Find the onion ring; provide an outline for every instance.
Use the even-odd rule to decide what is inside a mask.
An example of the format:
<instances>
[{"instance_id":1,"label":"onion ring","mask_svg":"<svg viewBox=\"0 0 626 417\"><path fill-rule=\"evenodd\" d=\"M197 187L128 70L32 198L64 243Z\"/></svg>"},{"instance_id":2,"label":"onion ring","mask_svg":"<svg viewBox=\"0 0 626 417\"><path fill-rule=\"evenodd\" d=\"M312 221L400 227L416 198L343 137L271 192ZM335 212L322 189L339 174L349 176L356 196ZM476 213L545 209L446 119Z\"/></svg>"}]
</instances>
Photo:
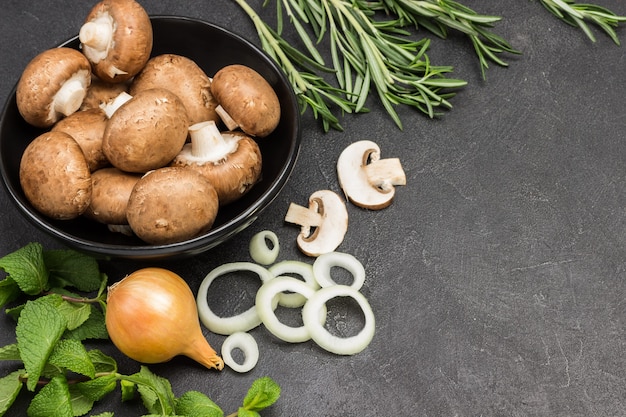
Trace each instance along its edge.
<instances>
[{"instance_id":1,"label":"onion ring","mask_svg":"<svg viewBox=\"0 0 626 417\"><path fill-rule=\"evenodd\" d=\"M290 277L276 277L271 280L264 283L258 291L256 299L256 307L260 318L265 327L275 336L284 341L294 343L308 341L311 337L307 327L303 325L298 327L289 326L281 323L276 316L272 307L272 302L277 299L277 294L286 291L291 291L302 295L308 299L315 294L316 291L300 280ZM320 309L315 314L319 322L320 320ZM326 315L324 310L323 318L325 319ZM324 309L323 305L319 308Z\"/></svg>"},{"instance_id":2,"label":"onion ring","mask_svg":"<svg viewBox=\"0 0 626 417\"><path fill-rule=\"evenodd\" d=\"M227 337L224 341L221 348L221 355L224 363L236 372L243 373L248 372L256 366L259 356L259 351L257 343L253 336L245 332L235 332ZM241 364L234 360L232 353L235 348L239 348L244 354L244 360Z\"/></svg>"},{"instance_id":3,"label":"onion ring","mask_svg":"<svg viewBox=\"0 0 626 417\"><path fill-rule=\"evenodd\" d=\"M279 240L277 236L274 232L267 230L259 232L252 237L249 244L249 253L253 260L259 264L264 265L269 265L275 262L278 256L280 248L279 244ZM269 240L273 246L269 248L267 241Z\"/></svg>"},{"instance_id":4,"label":"onion ring","mask_svg":"<svg viewBox=\"0 0 626 417\"><path fill-rule=\"evenodd\" d=\"M350 355L358 353L367 347L373 338L375 331L375 318L370 305L366 298L357 290L351 286L343 285L333 285L319 290L309 297L302 310L302 314L304 325L308 330L311 337L320 347L330 352L341 355ZM326 302L333 298L343 296L351 297L358 303L364 314L365 320L365 325L357 335L349 337L339 337L331 334L319 321L319 311L324 308Z\"/></svg>"},{"instance_id":5,"label":"onion ring","mask_svg":"<svg viewBox=\"0 0 626 417\"><path fill-rule=\"evenodd\" d=\"M313 264L313 273L316 280L322 288L332 286L337 284L331 277L331 269L336 266L347 270L353 276L353 281L349 286L359 291L363 285L365 280L365 270L363 265L357 258L350 254L341 252L328 252L317 257Z\"/></svg>"},{"instance_id":6,"label":"onion ring","mask_svg":"<svg viewBox=\"0 0 626 417\"><path fill-rule=\"evenodd\" d=\"M292 273L301 276L306 284L314 290L321 288L315 279L312 265L301 261L282 261L273 265L269 269L270 273L275 277L286 276L283 274ZM297 293L283 293L278 293L278 303L282 306L292 308L297 308L303 306L306 301L306 297L304 295Z\"/></svg>"},{"instance_id":7,"label":"onion ring","mask_svg":"<svg viewBox=\"0 0 626 417\"><path fill-rule=\"evenodd\" d=\"M265 267L249 262L235 262L221 265L212 270L204 279L199 288L197 296L197 301L198 313L201 321L207 329L217 334L228 335L237 332L246 332L261 324L261 320L254 305L247 310L234 316L228 317L219 317L209 308L207 298L208 290L212 282L218 277L227 273L239 271L250 271L256 273L259 277L262 283L269 281L274 277ZM276 308L277 300L272 303L273 308Z\"/></svg>"}]
</instances>

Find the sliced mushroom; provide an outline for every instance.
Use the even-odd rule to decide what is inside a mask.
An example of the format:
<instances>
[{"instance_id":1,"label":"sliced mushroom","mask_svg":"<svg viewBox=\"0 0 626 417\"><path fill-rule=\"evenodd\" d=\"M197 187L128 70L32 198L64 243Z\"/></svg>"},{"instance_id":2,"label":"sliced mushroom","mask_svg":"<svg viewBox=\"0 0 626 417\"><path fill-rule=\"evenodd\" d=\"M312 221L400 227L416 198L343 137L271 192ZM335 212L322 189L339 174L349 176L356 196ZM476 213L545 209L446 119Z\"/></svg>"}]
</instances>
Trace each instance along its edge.
<instances>
[{"instance_id":1,"label":"sliced mushroom","mask_svg":"<svg viewBox=\"0 0 626 417\"><path fill-rule=\"evenodd\" d=\"M147 173L136 183L130 196L127 208L127 217L130 227L138 237L150 244L166 244L178 242L195 237L209 230L212 226L217 214L219 206L217 194L213 186L200 174L194 170L177 167L165 167Z\"/></svg>"},{"instance_id":2,"label":"sliced mushroom","mask_svg":"<svg viewBox=\"0 0 626 417\"><path fill-rule=\"evenodd\" d=\"M88 218L109 225L127 225L126 210L131 193L137 181L141 178L140 174L127 173L119 170L113 167L106 167L98 170L92 173L92 198L89 206L83 215Z\"/></svg>"},{"instance_id":3,"label":"sliced mushroom","mask_svg":"<svg viewBox=\"0 0 626 417\"><path fill-rule=\"evenodd\" d=\"M185 105L191 124L199 123L210 120L219 121L219 117L215 110L218 104L210 91L211 81L204 71L192 60L186 57L174 54L163 54L151 58L146 65L131 83L129 93L133 95L142 90L158 87L168 89L178 96Z\"/></svg>"},{"instance_id":4,"label":"sliced mushroom","mask_svg":"<svg viewBox=\"0 0 626 417\"><path fill-rule=\"evenodd\" d=\"M193 125L189 128L191 140L171 163L172 166L188 167L196 170L208 179L215 188L219 197L220 205L223 206L237 200L247 193L260 179L262 166L262 156L258 145L253 139L241 132L220 132L213 120Z\"/></svg>"},{"instance_id":5,"label":"sliced mushroom","mask_svg":"<svg viewBox=\"0 0 626 417\"><path fill-rule=\"evenodd\" d=\"M308 209L291 202L284 221L302 226L301 231L297 238L297 243L301 251L309 256L316 256L334 251L342 242L347 231L348 223L348 214L344 201L335 192L328 190L321 190L311 194Z\"/></svg>"},{"instance_id":6,"label":"sliced mushroom","mask_svg":"<svg viewBox=\"0 0 626 417\"><path fill-rule=\"evenodd\" d=\"M103 152L114 167L128 172L143 173L166 166L181 150L187 139L188 131L188 118L185 107L178 97L167 89L156 88L139 92L116 110L111 116L107 124L103 138Z\"/></svg>"},{"instance_id":7,"label":"sliced mushroom","mask_svg":"<svg viewBox=\"0 0 626 417\"><path fill-rule=\"evenodd\" d=\"M281 113L279 100L273 88L260 74L251 68L243 65L233 64L222 68L214 75L211 85L211 92L219 104L216 110L230 131L238 127L250 136L264 137L270 134L278 125Z\"/></svg>"},{"instance_id":8,"label":"sliced mushroom","mask_svg":"<svg viewBox=\"0 0 626 417\"><path fill-rule=\"evenodd\" d=\"M51 126L62 118L75 112L80 108L91 82L91 70L89 62L79 51L66 47L49 49L41 53L31 60L22 73L16 89L16 102L19 112L27 122L37 127L46 128Z\"/></svg>"},{"instance_id":9,"label":"sliced mushroom","mask_svg":"<svg viewBox=\"0 0 626 417\"><path fill-rule=\"evenodd\" d=\"M21 158L19 174L21 186L26 197L36 210L51 218L59 220L68 220L80 216L89 206L92 190L91 174L83 153L77 142L69 135L63 132L54 132L50 131L42 134L33 140L26 148Z\"/></svg>"},{"instance_id":10,"label":"sliced mushroom","mask_svg":"<svg viewBox=\"0 0 626 417\"><path fill-rule=\"evenodd\" d=\"M150 18L142 6L134 0L102 0L93 7L87 16L79 32L79 38L83 52L92 64L93 71L102 81L115 83L127 81L139 72L149 59L153 44L153 34Z\"/></svg>"},{"instance_id":11,"label":"sliced mushroom","mask_svg":"<svg viewBox=\"0 0 626 417\"><path fill-rule=\"evenodd\" d=\"M59 121L53 126L52 131L62 131L73 137L82 149L88 164L92 172L109 165L109 163L102 149L102 140L108 119L101 109L88 109L90 110L79 111Z\"/></svg>"},{"instance_id":12,"label":"sliced mushroom","mask_svg":"<svg viewBox=\"0 0 626 417\"><path fill-rule=\"evenodd\" d=\"M376 143L366 140L354 142L343 150L338 159L337 168L339 183L346 196L351 202L360 207L375 210L381 209L390 205L395 195L395 185L406 185L406 176L398 158L380 159L380 148Z\"/></svg>"}]
</instances>

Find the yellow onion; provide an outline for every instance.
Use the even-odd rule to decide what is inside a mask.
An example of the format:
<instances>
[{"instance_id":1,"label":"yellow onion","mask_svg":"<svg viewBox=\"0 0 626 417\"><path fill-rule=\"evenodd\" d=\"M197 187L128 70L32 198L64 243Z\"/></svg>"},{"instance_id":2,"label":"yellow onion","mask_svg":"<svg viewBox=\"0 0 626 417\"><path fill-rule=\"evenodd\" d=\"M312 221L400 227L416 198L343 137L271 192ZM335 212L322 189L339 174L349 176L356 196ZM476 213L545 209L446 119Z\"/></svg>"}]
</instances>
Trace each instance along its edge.
<instances>
[{"instance_id":1,"label":"yellow onion","mask_svg":"<svg viewBox=\"0 0 626 417\"><path fill-rule=\"evenodd\" d=\"M185 281L178 275L166 269L153 267L138 270L111 286L108 291L106 315L106 328L113 343L123 353L136 361L149 364L165 362L178 355L184 355L209 368L222 369L224 365L223 361L202 334L194 295Z\"/></svg>"}]
</instances>

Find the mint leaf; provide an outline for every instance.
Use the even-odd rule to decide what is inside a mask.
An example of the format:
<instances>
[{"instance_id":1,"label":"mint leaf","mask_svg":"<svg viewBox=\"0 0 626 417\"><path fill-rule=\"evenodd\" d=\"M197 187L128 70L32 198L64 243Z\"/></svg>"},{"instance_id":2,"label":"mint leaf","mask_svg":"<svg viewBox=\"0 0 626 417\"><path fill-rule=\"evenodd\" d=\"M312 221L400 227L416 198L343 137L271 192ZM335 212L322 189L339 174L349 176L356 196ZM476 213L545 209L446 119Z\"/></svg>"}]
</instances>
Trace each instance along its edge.
<instances>
[{"instance_id":1,"label":"mint leaf","mask_svg":"<svg viewBox=\"0 0 626 417\"><path fill-rule=\"evenodd\" d=\"M83 303L69 302L63 299L59 296L60 301L57 308L60 313L64 316L67 322L67 330L73 330L77 328L83 324L89 317L91 313L91 305L88 303Z\"/></svg>"},{"instance_id":2,"label":"mint leaf","mask_svg":"<svg viewBox=\"0 0 626 417\"><path fill-rule=\"evenodd\" d=\"M65 318L56 310L54 297L46 296L27 302L20 315L16 328L17 344L28 375L27 387L30 391L34 391L39 378L50 354L66 328Z\"/></svg>"},{"instance_id":3,"label":"mint leaf","mask_svg":"<svg viewBox=\"0 0 626 417\"><path fill-rule=\"evenodd\" d=\"M254 381L243 401L243 406L246 410L253 411L259 411L270 406L276 402L280 396L280 387L270 377L263 377Z\"/></svg>"},{"instance_id":4,"label":"mint leaf","mask_svg":"<svg viewBox=\"0 0 626 417\"><path fill-rule=\"evenodd\" d=\"M68 338L82 341L88 339L108 339L108 333L106 329L104 313L99 308L92 304L90 307L90 314L86 321L81 324L80 326L73 330L69 330L64 334L64 338Z\"/></svg>"},{"instance_id":5,"label":"mint leaf","mask_svg":"<svg viewBox=\"0 0 626 417\"><path fill-rule=\"evenodd\" d=\"M72 372L86 376L90 378L95 378L95 366L91 361L86 349L80 341L68 339L62 339L57 342L48 359L50 364L66 369Z\"/></svg>"},{"instance_id":6,"label":"mint leaf","mask_svg":"<svg viewBox=\"0 0 626 417\"><path fill-rule=\"evenodd\" d=\"M50 281L56 286L63 287L70 286L85 292L95 291L99 289L101 281L101 276L98 264L94 257L72 250L52 250L43 252L43 256L44 262L50 274Z\"/></svg>"},{"instance_id":7,"label":"mint leaf","mask_svg":"<svg viewBox=\"0 0 626 417\"><path fill-rule=\"evenodd\" d=\"M29 295L35 295L39 294L48 288L48 272L43 259L43 249L40 243L29 243L29 244L1 258L0 259L0 269L4 270L16 283L23 292Z\"/></svg>"},{"instance_id":8,"label":"mint leaf","mask_svg":"<svg viewBox=\"0 0 626 417\"><path fill-rule=\"evenodd\" d=\"M20 379L20 375L25 371L23 370L19 370L14 372L13 372L2 378L0 378L0 416L5 414L4 413L8 410L15 400L21 390L23 383Z\"/></svg>"},{"instance_id":9,"label":"mint leaf","mask_svg":"<svg viewBox=\"0 0 626 417\"><path fill-rule=\"evenodd\" d=\"M117 377L114 375L106 375L87 381L79 383L73 386L85 397L92 401L98 401L116 388L117 384Z\"/></svg>"},{"instance_id":10,"label":"mint leaf","mask_svg":"<svg viewBox=\"0 0 626 417\"><path fill-rule=\"evenodd\" d=\"M137 385L137 390L141 397L142 401L148 412L160 415L171 415L174 410L175 398L169 381L153 373L145 366L141 366L140 372L133 375L133 380Z\"/></svg>"},{"instance_id":11,"label":"mint leaf","mask_svg":"<svg viewBox=\"0 0 626 417\"><path fill-rule=\"evenodd\" d=\"M76 386L72 384L73 385L68 385L68 390L70 398L70 403L74 416L81 416L86 414L91 411L94 405L94 401L90 399L81 393Z\"/></svg>"},{"instance_id":12,"label":"mint leaf","mask_svg":"<svg viewBox=\"0 0 626 417\"><path fill-rule=\"evenodd\" d=\"M105 412L100 414L92 416L90 417L114 417L114 414L111 412Z\"/></svg>"},{"instance_id":13,"label":"mint leaf","mask_svg":"<svg viewBox=\"0 0 626 417\"><path fill-rule=\"evenodd\" d=\"M250 411L243 407L238 408L237 417L260 417L260 414L256 411Z\"/></svg>"},{"instance_id":14,"label":"mint leaf","mask_svg":"<svg viewBox=\"0 0 626 417\"><path fill-rule=\"evenodd\" d=\"M217 404L204 394L196 391L188 391L176 400L176 406L175 410L177 415L183 415L187 417L223 417L224 413Z\"/></svg>"},{"instance_id":15,"label":"mint leaf","mask_svg":"<svg viewBox=\"0 0 626 417\"><path fill-rule=\"evenodd\" d=\"M121 395L122 401L129 401L133 399L134 399L137 387L135 383L127 380L122 379L120 382Z\"/></svg>"},{"instance_id":16,"label":"mint leaf","mask_svg":"<svg viewBox=\"0 0 626 417\"><path fill-rule=\"evenodd\" d=\"M27 410L28 417L48 417L52 416L59 417L75 417L71 405L70 396L67 382L64 377L58 376L50 380L33 398Z\"/></svg>"},{"instance_id":17,"label":"mint leaf","mask_svg":"<svg viewBox=\"0 0 626 417\"><path fill-rule=\"evenodd\" d=\"M17 344L10 344L0 348L0 360L14 360L21 361L21 358L19 350L17 346Z\"/></svg>"},{"instance_id":18,"label":"mint leaf","mask_svg":"<svg viewBox=\"0 0 626 417\"><path fill-rule=\"evenodd\" d=\"M95 349L88 351L89 357L94 366L97 373L117 373L117 362L111 357L105 354L102 351Z\"/></svg>"},{"instance_id":19,"label":"mint leaf","mask_svg":"<svg viewBox=\"0 0 626 417\"><path fill-rule=\"evenodd\" d=\"M15 300L21 295L21 291L19 287L12 277L8 276L6 278L0 281L0 307L4 306L10 302Z\"/></svg>"}]
</instances>

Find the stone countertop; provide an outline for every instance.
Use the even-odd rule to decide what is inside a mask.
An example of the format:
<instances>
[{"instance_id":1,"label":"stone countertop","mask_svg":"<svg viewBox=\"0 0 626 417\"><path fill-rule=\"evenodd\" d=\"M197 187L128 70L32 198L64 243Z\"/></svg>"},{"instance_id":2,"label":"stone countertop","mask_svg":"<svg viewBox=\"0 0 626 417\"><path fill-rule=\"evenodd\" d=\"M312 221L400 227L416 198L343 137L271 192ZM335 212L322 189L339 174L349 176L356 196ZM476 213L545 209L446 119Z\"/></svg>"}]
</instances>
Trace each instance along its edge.
<instances>
[{"instance_id":1,"label":"stone countertop","mask_svg":"<svg viewBox=\"0 0 626 417\"><path fill-rule=\"evenodd\" d=\"M406 171L407 185L398 189L393 205L381 211L367 211L348 204L350 226L340 250L354 255L366 266L364 290L376 317L376 334L368 349L351 357L328 354L311 342L290 345L277 341L262 326L252 331L260 347L258 367L246 374L208 371L183 357L149 368L170 380L176 394L199 389L229 413L235 411L253 379L269 375L282 386L281 400L261 415L269 416L619 416L626 411L626 303L626 175L625 106L626 52L597 30L594 44L579 30L557 20L535 0L504 0L487 4L471 0L464 3L482 13L503 16L494 30L522 53L501 56L510 64L506 69L491 63L483 81L470 41L453 33L446 41L433 38L429 56L434 64L454 66L454 76L469 82L452 100L453 108L433 121L408 108L398 109L405 128L399 130L374 98L368 103L371 113L341 118L344 131L324 133L309 111L303 117L303 148L287 187L254 224L225 244L193 258L164 265L186 278L195 292L210 269L224 262L248 260L247 243L257 231L273 229L282 241L280 258L310 261L294 246L298 228L283 222L290 201L305 206L309 195L319 189L339 190L334 164L341 150L355 140L368 139L380 144L384 157L399 157ZM79 0L8 1L0 15L0 100L4 106L24 67L34 55L75 35L91 5ZM250 21L234 1L203 1L145 0L141 3L151 15L184 15L219 24L259 44ZM22 218L4 190L0 194L0 253L6 254L33 240L50 248L61 247ZM114 411L118 416L144 414L140 402L122 403L117 390L98 403L93 412ZM111 280L117 280L143 264L121 261L103 264ZM349 307L338 305L329 312L337 326L354 321ZM106 344L99 347L119 358L121 373L135 373L139 367ZM2 345L14 341L14 321L5 317L0 321ZM29 396L24 392L10 414L24 416ZM626 15L626 5L616 0L601 2L620 15ZM209 342L218 349L224 337L205 332ZM238 299L224 286L223 302ZM14 364L2 364L3 375L14 369ZM620 26L617 36L626 41L626 31ZM272 17L271 6L261 14ZM319 50L328 54L326 43Z\"/></svg>"}]
</instances>

